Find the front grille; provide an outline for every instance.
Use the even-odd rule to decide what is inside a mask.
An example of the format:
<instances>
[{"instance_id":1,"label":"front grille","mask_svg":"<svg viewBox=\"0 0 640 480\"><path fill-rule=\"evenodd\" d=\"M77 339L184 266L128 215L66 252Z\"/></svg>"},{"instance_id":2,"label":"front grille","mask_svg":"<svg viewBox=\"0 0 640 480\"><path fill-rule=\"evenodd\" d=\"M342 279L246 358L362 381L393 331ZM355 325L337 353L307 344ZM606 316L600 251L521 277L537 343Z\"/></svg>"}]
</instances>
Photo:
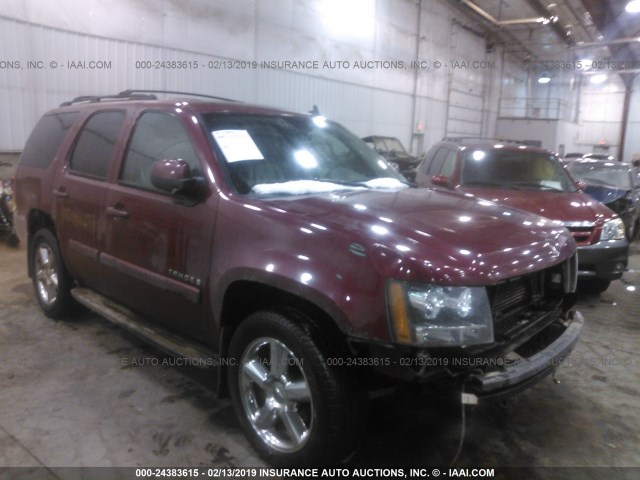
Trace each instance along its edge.
<instances>
[{"instance_id":1,"label":"front grille","mask_svg":"<svg viewBox=\"0 0 640 480\"><path fill-rule=\"evenodd\" d=\"M494 287L492 292L492 311L494 319L494 332L499 335L506 334L512 330L514 326L521 325L526 322L529 317L528 312L532 310L544 301L546 271L541 271L535 273L515 278L499 284Z\"/></svg>"},{"instance_id":2,"label":"front grille","mask_svg":"<svg viewBox=\"0 0 640 480\"><path fill-rule=\"evenodd\" d=\"M488 289L494 323L494 333L497 339L501 338L506 339L517 335L531 324L549 312L558 308L568 294L575 292L577 275L577 256L575 255L562 263L544 270L506 280Z\"/></svg>"},{"instance_id":3,"label":"front grille","mask_svg":"<svg viewBox=\"0 0 640 480\"><path fill-rule=\"evenodd\" d=\"M498 285L496 288L493 307L494 312L502 313L507 311L512 308L525 303L529 295L525 283L523 279L518 279L509 283Z\"/></svg>"},{"instance_id":4,"label":"front grille","mask_svg":"<svg viewBox=\"0 0 640 480\"><path fill-rule=\"evenodd\" d=\"M584 246L591 245L598 242L600 237L601 232L601 228L597 227L573 227L569 226L568 228L573 236L575 241L578 246Z\"/></svg>"}]
</instances>

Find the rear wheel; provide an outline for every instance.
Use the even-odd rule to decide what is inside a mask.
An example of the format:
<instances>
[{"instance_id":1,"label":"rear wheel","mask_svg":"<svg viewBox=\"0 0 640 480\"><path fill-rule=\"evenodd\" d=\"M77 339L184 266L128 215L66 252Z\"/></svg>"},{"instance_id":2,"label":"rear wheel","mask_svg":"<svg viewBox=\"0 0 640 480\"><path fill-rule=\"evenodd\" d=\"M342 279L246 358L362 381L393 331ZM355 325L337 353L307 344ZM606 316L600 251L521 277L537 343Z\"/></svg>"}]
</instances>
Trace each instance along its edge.
<instances>
[{"instance_id":1,"label":"rear wheel","mask_svg":"<svg viewBox=\"0 0 640 480\"><path fill-rule=\"evenodd\" d=\"M47 229L41 229L35 234L32 244L31 253L34 267L32 279L36 296L45 314L52 318L60 318L69 313L74 303L70 293L71 281L64 264L57 240L51 231Z\"/></svg>"},{"instance_id":2,"label":"rear wheel","mask_svg":"<svg viewBox=\"0 0 640 480\"><path fill-rule=\"evenodd\" d=\"M358 396L341 371L329 366L327 359L310 333L308 326L300 323L298 318L274 312L260 312L251 315L239 326L231 341L229 352L235 364L229 367L228 377L230 392L235 410L247 437L253 446L264 459L275 466L334 465L344 459L354 448L358 414L355 400Z\"/></svg>"}]
</instances>

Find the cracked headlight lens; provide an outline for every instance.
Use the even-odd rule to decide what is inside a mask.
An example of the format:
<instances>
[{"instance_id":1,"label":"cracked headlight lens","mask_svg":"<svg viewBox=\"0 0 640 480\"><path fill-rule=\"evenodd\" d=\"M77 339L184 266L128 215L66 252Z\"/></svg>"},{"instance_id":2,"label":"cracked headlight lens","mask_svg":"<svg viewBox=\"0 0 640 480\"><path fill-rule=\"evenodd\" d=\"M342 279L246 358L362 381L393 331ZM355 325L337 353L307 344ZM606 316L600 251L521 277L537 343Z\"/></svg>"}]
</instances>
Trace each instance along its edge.
<instances>
[{"instance_id":1,"label":"cracked headlight lens","mask_svg":"<svg viewBox=\"0 0 640 480\"><path fill-rule=\"evenodd\" d=\"M413 284L395 281L389 281L387 295L389 315L395 340L400 343L418 346L463 346L489 343L493 342L493 321L487 292L484 287L466 287Z\"/></svg>"}]
</instances>

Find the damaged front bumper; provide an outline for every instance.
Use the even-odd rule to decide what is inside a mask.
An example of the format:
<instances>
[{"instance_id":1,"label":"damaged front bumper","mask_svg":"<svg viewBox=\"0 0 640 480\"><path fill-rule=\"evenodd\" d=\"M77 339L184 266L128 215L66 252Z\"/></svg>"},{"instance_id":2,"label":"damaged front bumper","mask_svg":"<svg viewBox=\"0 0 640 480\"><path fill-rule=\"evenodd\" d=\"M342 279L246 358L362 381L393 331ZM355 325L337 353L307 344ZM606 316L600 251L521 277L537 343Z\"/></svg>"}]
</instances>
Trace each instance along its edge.
<instances>
[{"instance_id":1,"label":"damaged front bumper","mask_svg":"<svg viewBox=\"0 0 640 480\"><path fill-rule=\"evenodd\" d=\"M584 325L584 317L578 312L572 312L567 322L565 330L556 339L543 349L527 357L521 357L512 363L499 369L480 373L470 374L465 383L468 387L468 391L475 394L481 398L496 398L518 393L557 369L567 357L573 349L578 340Z\"/></svg>"}]
</instances>

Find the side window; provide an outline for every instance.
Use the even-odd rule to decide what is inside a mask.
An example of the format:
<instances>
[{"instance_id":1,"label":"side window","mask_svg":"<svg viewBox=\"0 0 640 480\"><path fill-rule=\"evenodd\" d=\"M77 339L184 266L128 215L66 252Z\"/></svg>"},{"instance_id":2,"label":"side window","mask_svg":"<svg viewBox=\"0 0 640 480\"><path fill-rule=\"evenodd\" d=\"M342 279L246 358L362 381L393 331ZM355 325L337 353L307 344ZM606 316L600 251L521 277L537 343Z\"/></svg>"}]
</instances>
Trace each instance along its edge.
<instances>
[{"instance_id":1,"label":"side window","mask_svg":"<svg viewBox=\"0 0 640 480\"><path fill-rule=\"evenodd\" d=\"M429 168L432 163L435 156L440 147L436 146L435 146L430 149L425 158L419 169L422 173L426 174L427 173Z\"/></svg>"},{"instance_id":2,"label":"side window","mask_svg":"<svg viewBox=\"0 0 640 480\"><path fill-rule=\"evenodd\" d=\"M440 174L450 178L455 169L457 154L456 150L448 150L448 152L441 169Z\"/></svg>"},{"instance_id":3,"label":"side window","mask_svg":"<svg viewBox=\"0 0 640 480\"><path fill-rule=\"evenodd\" d=\"M200 163L187 131L180 120L171 114L165 112L149 111L141 115L137 122L125 156L124 163L120 173L120 179L122 183L150 190L160 191L152 185L150 176L153 163L158 160L169 159L181 159L188 163L193 174L197 176L201 171Z\"/></svg>"},{"instance_id":4,"label":"side window","mask_svg":"<svg viewBox=\"0 0 640 480\"><path fill-rule=\"evenodd\" d=\"M21 164L23 165L46 168L51 164L62 142L71 126L77 117L77 112L69 112L65 113L49 114L42 117L29 137L21 157Z\"/></svg>"},{"instance_id":5,"label":"side window","mask_svg":"<svg viewBox=\"0 0 640 480\"><path fill-rule=\"evenodd\" d=\"M70 160L70 168L73 173L104 179L107 174L109 163L112 157L117 137L126 114L120 111L99 112L91 117L82 129Z\"/></svg>"},{"instance_id":6,"label":"side window","mask_svg":"<svg viewBox=\"0 0 640 480\"><path fill-rule=\"evenodd\" d=\"M427 173L432 176L440 173L443 164L447 154L450 151L446 148L442 147L436 154L432 163Z\"/></svg>"}]
</instances>

